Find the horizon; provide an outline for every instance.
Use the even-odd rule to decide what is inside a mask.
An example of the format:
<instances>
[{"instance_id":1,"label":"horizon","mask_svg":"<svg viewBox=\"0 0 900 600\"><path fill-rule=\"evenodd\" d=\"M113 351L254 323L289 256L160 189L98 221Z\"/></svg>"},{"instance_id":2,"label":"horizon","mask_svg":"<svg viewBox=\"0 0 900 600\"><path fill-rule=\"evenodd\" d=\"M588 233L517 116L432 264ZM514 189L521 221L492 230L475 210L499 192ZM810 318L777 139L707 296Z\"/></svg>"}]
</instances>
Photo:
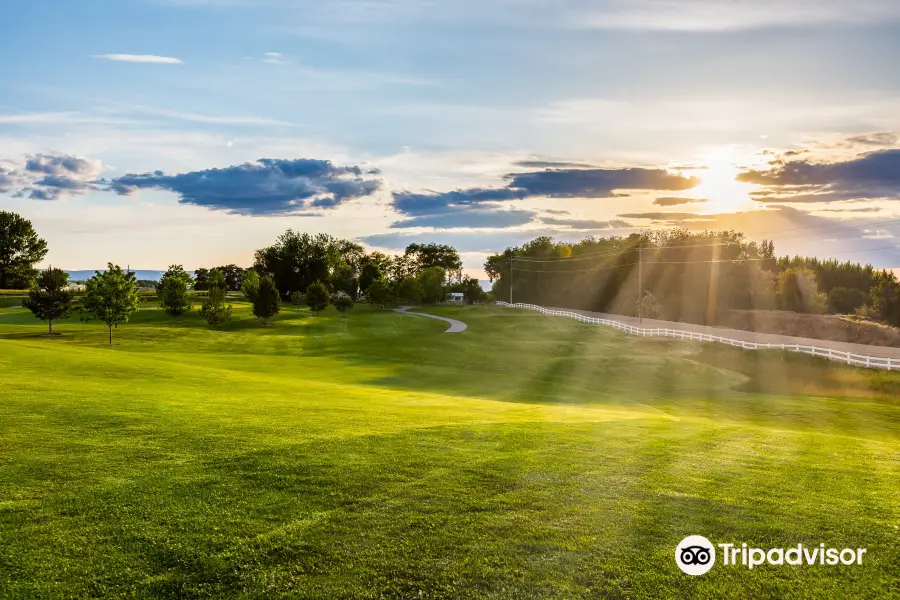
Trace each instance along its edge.
<instances>
[{"instance_id":1,"label":"horizon","mask_svg":"<svg viewBox=\"0 0 900 600\"><path fill-rule=\"evenodd\" d=\"M10 60L0 103L0 208L28 217L51 246L43 265L65 263L75 271L105 264L250 264L255 249L269 245L287 228L356 240L371 250L398 253L411 242L443 242L459 249L466 272L481 279L486 256L545 234L563 241L671 227L743 231L749 239L773 239L778 255L812 255L894 269L900 267L900 213L895 206L900 194L900 84L889 57L900 54L900 5L886 0L828 1L777 10L770 0L753 0L711 12L707 0L642 0L637 3L530 0L513 8L499 2L462 2L436 8L421 0L341 0L300 8L285 0L145 0L127 5L101 0L88 7L45 1L11 7L10 19L21 25L0 41L0 54L25 60Z\"/></svg>"}]
</instances>

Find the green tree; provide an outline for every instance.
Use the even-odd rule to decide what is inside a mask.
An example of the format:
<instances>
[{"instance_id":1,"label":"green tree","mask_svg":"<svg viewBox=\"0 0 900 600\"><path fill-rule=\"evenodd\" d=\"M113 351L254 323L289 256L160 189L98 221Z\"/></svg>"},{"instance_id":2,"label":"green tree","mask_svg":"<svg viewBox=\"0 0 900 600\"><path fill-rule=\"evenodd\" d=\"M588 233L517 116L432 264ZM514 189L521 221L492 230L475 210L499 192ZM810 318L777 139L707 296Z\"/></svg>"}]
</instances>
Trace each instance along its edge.
<instances>
[{"instance_id":1,"label":"green tree","mask_svg":"<svg viewBox=\"0 0 900 600\"><path fill-rule=\"evenodd\" d=\"M316 315L327 307L330 301L330 295L326 286L318 281L308 286L306 293L306 302L315 313Z\"/></svg>"},{"instance_id":2,"label":"green tree","mask_svg":"<svg viewBox=\"0 0 900 600\"><path fill-rule=\"evenodd\" d=\"M444 300L444 284L446 276L446 272L444 268L439 266L434 266L422 270L417 277L421 290L422 301L426 303L433 304Z\"/></svg>"},{"instance_id":3,"label":"green tree","mask_svg":"<svg viewBox=\"0 0 900 600\"><path fill-rule=\"evenodd\" d=\"M203 268L199 268L194 271L194 276L195 280L194 285L194 290L199 291L204 291L209 289L209 284L208 282L210 274L210 269Z\"/></svg>"},{"instance_id":4,"label":"green tree","mask_svg":"<svg viewBox=\"0 0 900 600\"><path fill-rule=\"evenodd\" d=\"M353 300L349 295L341 291L335 293L332 299L332 303L339 312L343 314L353 306Z\"/></svg>"},{"instance_id":5,"label":"green tree","mask_svg":"<svg viewBox=\"0 0 900 600\"><path fill-rule=\"evenodd\" d=\"M297 306L306 306L306 295L302 292L296 291L291 294L290 300L293 305Z\"/></svg>"},{"instance_id":6,"label":"green tree","mask_svg":"<svg viewBox=\"0 0 900 600\"><path fill-rule=\"evenodd\" d=\"M409 277L400 281L397 286L396 295L401 302L415 304L422 301L422 289L420 283L416 278Z\"/></svg>"},{"instance_id":7,"label":"green tree","mask_svg":"<svg viewBox=\"0 0 900 600\"><path fill-rule=\"evenodd\" d=\"M778 289L777 296L779 309L802 313L825 313L827 298L824 293L819 293L814 270L804 267L790 267L778 275Z\"/></svg>"},{"instance_id":8,"label":"green tree","mask_svg":"<svg viewBox=\"0 0 900 600\"><path fill-rule=\"evenodd\" d=\"M485 294L480 284L479 280L469 277L465 277L462 283L463 287L462 293L466 302L471 305L481 301L484 299Z\"/></svg>"},{"instance_id":9,"label":"green tree","mask_svg":"<svg viewBox=\"0 0 900 600\"><path fill-rule=\"evenodd\" d=\"M885 270L875 274L875 281L871 291L871 297L873 310L879 320L894 326L900 326L900 284L893 273Z\"/></svg>"},{"instance_id":10,"label":"green tree","mask_svg":"<svg viewBox=\"0 0 900 600\"><path fill-rule=\"evenodd\" d=\"M227 322L230 318L232 313L232 305L226 304L227 288L224 276L220 271L214 270L210 270L208 278L208 295L206 301L201 308L200 313L207 321L211 326L216 327L220 326Z\"/></svg>"},{"instance_id":11,"label":"green tree","mask_svg":"<svg viewBox=\"0 0 900 600\"><path fill-rule=\"evenodd\" d=\"M185 271L181 265L172 265L163 275L156 288L160 306L169 315L177 317L189 312L193 306L188 291L193 283L193 278Z\"/></svg>"},{"instance_id":12,"label":"green tree","mask_svg":"<svg viewBox=\"0 0 900 600\"><path fill-rule=\"evenodd\" d=\"M39 272L35 285L29 292L29 297L22 303L39 319L48 321L49 327L49 335L53 335L53 321L65 318L70 314L72 307L72 294L67 288L69 274L60 269L50 268Z\"/></svg>"},{"instance_id":13,"label":"green tree","mask_svg":"<svg viewBox=\"0 0 900 600\"><path fill-rule=\"evenodd\" d=\"M280 312L281 300L279 292L272 278L268 276L263 276L259 281L258 291L253 301L253 314L257 317L263 320L264 325L268 325L268 319L276 315Z\"/></svg>"},{"instance_id":14,"label":"green tree","mask_svg":"<svg viewBox=\"0 0 900 600\"><path fill-rule=\"evenodd\" d=\"M30 221L13 212L0 211L0 289L24 289L30 287L37 273L34 265L44 259L48 251L46 240L39 238Z\"/></svg>"},{"instance_id":15,"label":"green tree","mask_svg":"<svg viewBox=\"0 0 900 600\"><path fill-rule=\"evenodd\" d=\"M226 284L226 289L229 291L241 291L243 279L246 273L245 269L233 264L228 264L230 265L221 266L214 268L223 274Z\"/></svg>"},{"instance_id":16,"label":"green tree","mask_svg":"<svg viewBox=\"0 0 900 600\"><path fill-rule=\"evenodd\" d=\"M431 267L440 267L444 269L445 275L449 273L451 279L462 280L462 263L458 251L453 246L432 243L428 244L412 243L405 249L405 256L411 258L415 265L417 274Z\"/></svg>"},{"instance_id":17,"label":"green tree","mask_svg":"<svg viewBox=\"0 0 900 600\"><path fill-rule=\"evenodd\" d=\"M364 264L362 268L359 280L359 287L363 292L367 292L372 283L382 278L382 271L380 266L377 262L371 261Z\"/></svg>"},{"instance_id":18,"label":"green tree","mask_svg":"<svg viewBox=\"0 0 900 600\"><path fill-rule=\"evenodd\" d=\"M858 288L834 287L828 294L828 312L838 314L853 314L856 310L867 302L870 296Z\"/></svg>"},{"instance_id":19,"label":"green tree","mask_svg":"<svg viewBox=\"0 0 900 600\"><path fill-rule=\"evenodd\" d=\"M369 286L366 291L367 298L370 303L380 305L383 309L385 304L390 301L392 293L391 287L388 281L382 277L372 282Z\"/></svg>"},{"instance_id":20,"label":"green tree","mask_svg":"<svg viewBox=\"0 0 900 600\"><path fill-rule=\"evenodd\" d=\"M97 271L94 277L90 278L86 283L85 293L82 308L88 319L95 318L105 323L109 329L109 344L112 345L112 329L120 323L126 323L132 314L137 311L140 298L135 273L123 271L119 266L109 263L106 272Z\"/></svg>"},{"instance_id":21,"label":"green tree","mask_svg":"<svg viewBox=\"0 0 900 600\"><path fill-rule=\"evenodd\" d=\"M254 269L248 269L245 273L241 285L241 290L247 299L253 302L259 290L260 278L258 272Z\"/></svg>"}]
</instances>

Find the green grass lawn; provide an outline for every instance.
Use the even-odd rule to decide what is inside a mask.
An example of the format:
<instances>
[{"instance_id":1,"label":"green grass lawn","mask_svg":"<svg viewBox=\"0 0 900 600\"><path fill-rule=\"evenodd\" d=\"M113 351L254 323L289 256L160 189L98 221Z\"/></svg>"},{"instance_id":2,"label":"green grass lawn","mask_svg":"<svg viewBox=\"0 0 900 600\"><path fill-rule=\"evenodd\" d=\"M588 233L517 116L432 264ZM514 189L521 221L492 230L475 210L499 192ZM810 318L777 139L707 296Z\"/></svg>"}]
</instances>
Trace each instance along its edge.
<instances>
[{"instance_id":1,"label":"green grass lawn","mask_svg":"<svg viewBox=\"0 0 900 600\"><path fill-rule=\"evenodd\" d=\"M115 332L111 348L104 325L71 320L54 324L61 337L42 337L47 327L22 309L0 308L0 597L280 598L665 598L888 598L900 594L900 376L854 369L802 356L629 337L605 328L523 311L490 307L439 307L429 311L469 323L463 334L443 334L444 322L356 306L345 319L330 309L318 317L288 305L272 327L262 328L243 303L235 306L235 320L222 331L210 330L195 312L177 322L149 305ZM673 561L676 543L689 534L763 547L814 545L869 548L863 566L719 567L698 578L682 574Z\"/></svg>"}]
</instances>

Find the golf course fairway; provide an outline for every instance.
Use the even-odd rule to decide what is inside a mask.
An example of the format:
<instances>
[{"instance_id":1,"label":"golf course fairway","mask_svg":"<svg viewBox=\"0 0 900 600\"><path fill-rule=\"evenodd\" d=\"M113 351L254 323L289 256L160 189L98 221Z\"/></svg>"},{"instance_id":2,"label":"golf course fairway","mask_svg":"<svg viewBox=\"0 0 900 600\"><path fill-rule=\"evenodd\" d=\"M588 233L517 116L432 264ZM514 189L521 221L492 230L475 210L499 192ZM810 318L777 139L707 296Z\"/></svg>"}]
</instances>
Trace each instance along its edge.
<instances>
[{"instance_id":1,"label":"golf course fairway","mask_svg":"<svg viewBox=\"0 0 900 600\"><path fill-rule=\"evenodd\" d=\"M176 321L148 303L114 334L111 348L104 325L71 319L54 324L55 338L25 309L0 308L0 598L115 598L889 598L900 593L900 374L860 370L800 355L631 337L606 328L499 306L420 307L420 311L457 319L469 325L461 334L445 335L446 323L357 304L345 317L330 308L318 316L288 305L266 328L238 301L231 324L211 330L195 311ZM868 549L862 565L723 566L695 578L680 571L673 559L677 543L695 533L711 540L769 548L803 545Z\"/></svg>"}]
</instances>

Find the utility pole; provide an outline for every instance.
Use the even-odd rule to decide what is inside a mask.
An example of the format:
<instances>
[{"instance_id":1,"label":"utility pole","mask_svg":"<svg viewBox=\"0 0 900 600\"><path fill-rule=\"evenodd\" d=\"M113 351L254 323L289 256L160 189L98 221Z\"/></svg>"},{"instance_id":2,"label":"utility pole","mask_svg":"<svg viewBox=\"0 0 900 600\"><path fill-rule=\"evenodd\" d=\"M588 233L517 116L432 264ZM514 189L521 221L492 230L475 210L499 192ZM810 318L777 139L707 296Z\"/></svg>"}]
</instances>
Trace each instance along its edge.
<instances>
[{"instance_id":1,"label":"utility pole","mask_svg":"<svg viewBox=\"0 0 900 600\"><path fill-rule=\"evenodd\" d=\"M513 275L513 258L514 257L510 256L509 263L509 304L513 304L513 293L512 289Z\"/></svg>"},{"instance_id":2,"label":"utility pole","mask_svg":"<svg viewBox=\"0 0 900 600\"><path fill-rule=\"evenodd\" d=\"M643 295L642 278L642 242L638 247L639 256L639 260L638 297L638 305L639 321L639 325L642 325L642 299Z\"/></svg>"}]
</instances>

